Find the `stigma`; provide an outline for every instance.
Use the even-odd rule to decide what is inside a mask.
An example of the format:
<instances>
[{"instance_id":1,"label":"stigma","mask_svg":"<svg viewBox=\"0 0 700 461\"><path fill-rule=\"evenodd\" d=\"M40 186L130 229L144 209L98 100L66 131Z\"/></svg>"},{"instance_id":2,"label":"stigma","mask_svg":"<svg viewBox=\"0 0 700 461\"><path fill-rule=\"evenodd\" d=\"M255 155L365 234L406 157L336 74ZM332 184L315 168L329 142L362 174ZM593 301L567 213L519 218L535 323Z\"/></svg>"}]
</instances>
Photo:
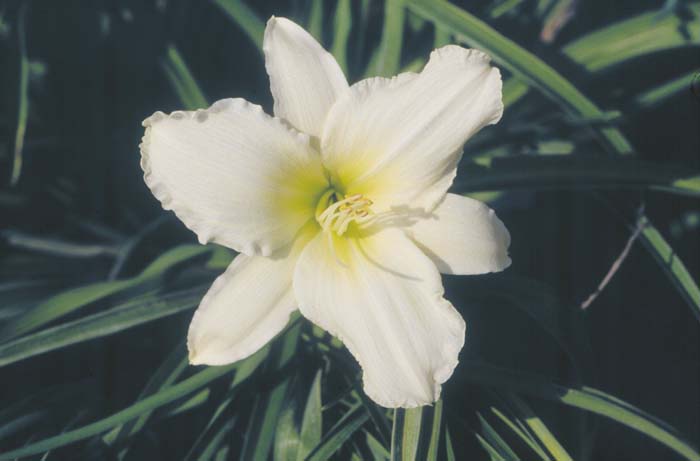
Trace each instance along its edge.
<instances>
[{"instance_id":1,"label":"stigma","mask_svg":"<svg viewBox=\"0 0 700 461\"><path fill-rule=\"evenodd\" d=\"M374 202L360 194L355 194L346 196L341 199L337 192L330 190L321 197L317 207L316 220L324 231L336 233L338 236L342 236L348 229L351 223L361 224L370 220L372 215L371 206Z\"/></svg>"}]
</instances>

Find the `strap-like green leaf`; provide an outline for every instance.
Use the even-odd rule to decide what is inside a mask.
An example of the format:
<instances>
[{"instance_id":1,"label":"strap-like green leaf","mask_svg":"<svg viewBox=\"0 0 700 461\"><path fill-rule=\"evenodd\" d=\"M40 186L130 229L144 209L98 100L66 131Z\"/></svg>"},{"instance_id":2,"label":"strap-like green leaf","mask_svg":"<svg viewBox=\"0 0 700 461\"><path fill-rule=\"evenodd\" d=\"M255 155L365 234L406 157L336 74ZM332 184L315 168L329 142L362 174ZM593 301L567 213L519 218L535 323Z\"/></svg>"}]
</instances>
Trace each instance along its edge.
<instances>
[{"instance_id":1,"label":"strap-like green leaf","mask_svg":"<svg viewBox=\"0 0 700 461\"><path fill-rule=\"evenodd\" d=\"M366 439L367 445L373 456L375 461L384 461L390 459L390 454L389 450L369 432L366 432Z\"/></svg>"},{"instance_id":2,"label":"strap-like green leaf","mask_svg":"<svg viewBox=\"0 0 700 461\"><path fill-rule=\"evenodd\" d=\"M347 76L348 70L348 41L352 25L352 16L350 0L339 0L336 9L334 20L334 36L331 51L343 71Z\"/></svg>"},{"instance_id":3,"label":"strap-like green leaf","mask_svg":"<svg viewBox=\"0 0 700 461\"><path fill-rule=\"evenodd\" d=\"M396 409L394 413L394 421L392 433L391 454L392 461L407 461L418 459L437 460L441 428L442 408L442 399L433 406L425 406L408 409Z\"/></svg>"},{"instance_id":4,"label":"strap-like green leaf","mask_svg":"<svg viewBox=\"0 0 700 461\"><path fill-rule=\"evenodd\" d=\"M321 382L322 372L320 369L316 374L308 396L303 416L301 429L300 440L301 441L297 455L297 460L302 461L311 453L312 449L320 443L322 438L322 412L321 389Z\"/></svg>"},{"instance_id":5,"label":"strap-like green leaf","mask_svg":"<svg viewBox=\"0 0 700 461\"><path fill-rule=\"evenodd\" d=\"M235 423L235 419L231 418L223 424L219 428L206 446L199 457L197 461L203 461L216 460L221 449L226 443L226 437L233 427Z\"/></svg>"},{"instance_id":6,"label":"strap-like green leaf","mask_svg":"<svg viewBox=\"0 0 700 461\"><path fill-rule=\"evenodd\" d=\"M604 112L592 101L553 68L527 50L521 47L476 17L444 0L405 0L408 7L417 14L457 34L461 34L466 41L488 51L503 66L509 70L522 81L537 88L560 104L571 113L585 119L600 119L605 117ZM603 126L596 128L604 140L617 154L625 155L632 152L632 148L626 138L617 128ZM695 311L700 310L700 304L694 302L694 293L700 292L695 282L685 275L684 266L680 262L671 272L682 294L693 302L692 306ZM654 255L667 253L658 238L654 238L651 247ZM653 227L649 225L646 234L641 235L643 240L649 242L651 234L658 234ZM699 7L694 3L694 10Z\"/></svg>"},{"instance_id":7,"label":"strap-like green leaf","mask_svg":"<svg viewBox=\"0 0 700 461\"><path fill-rule=\"evenodd\" d=\"M688 17L681 18L678 14L660 15L656 9L610 25L580 37L563 47L563 52L574 61L584 66L589 71L593 72L601 70L610 66L642 55L678 47L688 46L700 42L700 2L687 2Z\"/></svg>"},{"instance_id":8,"label":"strap-like green leaf","mask_svg":"<svg viewBox=\"0 0 700 461\"><path fill-rule=\"evenodd\" d=\"M243 30L250 40L255 44L257 49L262 53L262 44L265 26L264 22L256 14L243 0L212 0L217 6L223 10L231 21Z\"/></svg>"},{"instance_id":9,"label":"strap-like green leaf","mask_svg":"<svg viewBox=\"0 0 700 461\"><path fill-rule=\"evenodd\" d=\"M525 423L516 417L510 418L501 411L494 407L490 408L494 415L499 419L520 438L523 442L535 452L542 461L551 461L551 458L547 454L539 442L533 435Z\"/></svg>"},{"instance_id":10,"label":"strap-like green leaf","mask_svg":"<svg viewBox=\"0 0 700 461\"><path fill-rule=\"evenodd\" d=\"M343 415L343 416L329 431L323 438L306 459L306 461L324 461L329 459L336 451L340 449L343 445L369 418L367 411L363 405L357 404Z\"/></svg>"},{"instance_id":11,"label":"strap-like green leaf","mask_svg":"<svg viewBox=\"0 0 700 461\"><path fill-rule=\"evenodd\" d=\"M142 414L153 410L194 392L207 385L214 380L233 371L238 365L235 364L221 367L210 367L177 384L138 402L106 418L76 429L51 437L28 444L20 448L0 454L0 461L10 460L40 453L85 439L102 433L116 426L126 423Z\"/></svg>"},{"instance_id":12,"label":"strap-like green leaf","mask_svg":"<svg viewBox=\"0 0 700 461\"><path fill-rule=\"evenodd\" d=\"M488 454L491 461L512 461L506 459L502 457L496 449L486 440L479 434L475 433L477 440L482 447Z\"/></svg>"},{"instance_id":13,"label":"strap-like green leaf","mask_svg":"<svg viewBox=\"0 0 700 461\"><path fill-rule=\"evenodd\" d=\"M247 427L244 445L241 454L241 459L260 460L266 460L273 446L275 429L283 409L289 385L289 378L285 378L282 382L276 385L269 393L256 396L253 412ZM295 323L289 327L288 333L273 348L273 352L268 360L268 365L276 369L280 369L292 359L296 350L300 333L300 323Z\"/></svg>"},{"instance_id":14,"label":"strap-like green leaf","mask_svg":"<svg viewBox=\"0 0 700 461\"><path fill-rule=\"evenodd\" d=\"M484 417L480 413L476 413L482 428L482 433L484 438L490 445L501 457L508 461L517 461L518 457L512 449ZM533 447L532 441L529 438L525 437L523 439L525 443L532 447ZM544 461L550 461L546 458L540 458ZM514 425L512 426L517 428L518 428Z\"/></svg>"},{"instance_id":15,"label":"strap-like green leaf","mask_svg":"<svg viewBox=\"0 0 700 461\"><path fill-rule=\"evenodd\" d=\"M28 312L9 322L0 332L0 340L4 342L21 335L106 297L127 290L146 285L175 266L212 250L213 248L199 245L182 245L168 251L157 258L138 275L131 278L109 282L100 282L68 290L52 297L43 302Z\"/></svg>"},{"instance_id":16,"label":"strap-like green leaf","mask_svg":"<svg viewBox=\"0 0 700 461\"><path fill-rule=\"evenodd\" d=\"M686 300L691 308L694 315L700 322L700 289L683 262L660 233L649 221L646 217L641 217L643 229L640 236L642 242L652 254L662 268L664 272L679 290Z\"/></svg>"},{"instance_id":17,"label":"strap-like green leaf","mask_svg":"<svg viewBox=\"0 0 700 461\"><path fill-rule=\"evenodd\" d=\"M198 460L202 457L202 453L210 446L219 433L218 428L226 424L230 421L229 416L227 411L233 403L237 386L249 378L260 366L269 354L271 348L269 344L267 345L248 358L240 362L236 370L234 378L229 387L229 391L226 395L219 403L215 410L211 415L208 422L187 454L182 461L187 461Z\"/></svg>"},{"instance_id":18,"label":"strap-like green leaf","mask_svg":"<svg viewBox=\"0 0 700 461\"><path fill-rule=\"evenodd\" d=\"M700 197L700 185L690 182L683 182L685 178L693 177L699 173L691 169L628 158L613 157L595 158L559 155L561 156L540 156L498 157L479 163L468 163L461 168L461 176L455 181L454 190L460 193L497 190L562 188L573 189L642 189L657 190L687 196Z\"/></svg>"},{"instance_id":19,"label":"strap-like green leaf","mask_svg":"<svg viewBox=\"0 0 700 461\"><path fill-rule=\"evenodd\" d=\"M172 385L182 373L188 365L184 342L174 349L163 362L153 375L139 396L139 401L160 391ZM122 441L140 431L147 422L152 414L152 412L147 412L139 416L140 417L135 420L123 425L117 426L103 437L103 441L109 445L113 445Z\"/></svg>"},{"instance_id":20,"label":"strap-like green leaf","mask_svg":"<svg viewBox=\"0 0 700 461\"><path fill-rule=\"evenodd\" d=\"M428 449L426 459L429 461L438 461L439 443L441 438L442 418L443 401L441 398L434 406L432 410L432 421L430 434L430 438L428 444Z\"/></svg>"},{"instance_id":21,"label":"strap-like green leaf","mask_svg":"<svg viewBox=\"0 0 700 461\"><path fill-rule=\"evenodd\" d=\"M541 419L528 407L526 403L513 394L508 399L517 412L520 419L524 420L527 425L537 438L552 456L557 461L574 461L569 454L550 431Z\"/></svg>"},{"instance_id":22,"label":"strap-like green leaf","mask_svg":"<svg viewBox=\"0 0 700 461\"><path fill-rule=\"evenodd\" d=\"M635 98L635 102L641 107L650 107L661 103L673 96L682 92L687 92L692 86L693 81L700 75L700 69L696 69L678 77L674 78L661 84L647 90L640 94ZM700 193L700 185L696 182L694 189Z\"/></svg>"},{"instance_id":23,"label":"strap-like green leaf","mask_svg":"<svg viewBox=\"0 0 700 461\"><path fill-rule=\"evenodd\" d=\"M584 387L580 388L571 388L558 384L553 383L549 380L540 376L492 366L482 363L471 361L467 361L464 365L467 379L484 384L557 402L589 411L609 418L644 434L666 446L689 461L700 461L700 454L694 446L683 437L680 433L669 425L629 404L606 394L601 391Z\"/></svg>"},{"instance_id":24,"label":"strap-like green leaf","mask_svg":"<svg viewBox=\"0 0 700 461\"><path fill-rule=\"evenodd\" d=\"M114 334L132 327L197 307L205 290L204 286L158 297L148 296L133 300L103 312L83 317L0 345L0 367L31 357L78 343Z\"/></svg>"},{"instance_id":25,"label":"strap-like green leaf","mask_svg":"<svg viewBox=\"0 0 700 461\"><path fill-rule=\"evenodd\" d=\"M391 449L391 461L407 461L416 459L421 429L422 409L419 407L408 409L395 409L394 414Z\"/></svg>"},{"instance_id":26,"label":"strap-like green leaf","mask_svg":"<svg viewBox=\"0 0 700 461\"><path fill-rule=\"evenodd\" d=\"M161 62L161 66L172 86L185 108L189 110L194 110L208 107L207 99L180 53L174 45L170 45L167 50L166 56Z\"/></svg>"},{"instance_id":27,"label":"strap-like green leaf","mask_svg":"<svg viewBox=\"0 0 700 461\"><path fill-rule=\"evenodd\" d=\"M386 409L380 407L375 403L365 394L359 381L354 381L352 385L356 388L353 393L363 404L367 410L377 430L380 441L386 445L390 444L392 428L386 413Z\"/></svg>"},{"instance_id":28,"label":"strap-like green leaf","mask_svg":"<svg viewBox=\"0 0 700 461\"><path fill-rule=\"evenodd\" d=\"M390 77L396 75L399 70L400 66L404 27L405 15L405 9L404 0L386 0L384 6L384 21L381 40L372 57L365 76L379 76Z\"/></svg>"},{"instance_id":29,"label":"strap-like green leaf","mask_svg":"<svg viewBox=\"0 0 700 461\"><path fill-rule=\"evenodd\" d=\"M501 34L484 22L462 9L444 0L405 0L407 7L420 16L462 37L467 42L490 53L496 61L524 82L537 88L560 104L571 113L584 118L599 118L604 115L603 111L568 80L553 68L533 54ZM619 130L604 126L600 131L607 143L613 147L615 151L623 154L632 153L632 147Z\"/></svg>"},{"instance_id":30,"label":"strap-like green leaf","mask_svg":"<svg viewBox=\"0 0 700 461\"><path fill-rule=\"evenodd\" d=\"M16 185L19 180L21 172L23 160L23 148L29 110L29 62L26 49L25 20L28 3L22 3L19 9L17 24L17 28L19 51L19 87L17 93L18 102L17 111L17 121L15 133L13 158L10 182L12 186Z\"/></svg>"}]
</instances>

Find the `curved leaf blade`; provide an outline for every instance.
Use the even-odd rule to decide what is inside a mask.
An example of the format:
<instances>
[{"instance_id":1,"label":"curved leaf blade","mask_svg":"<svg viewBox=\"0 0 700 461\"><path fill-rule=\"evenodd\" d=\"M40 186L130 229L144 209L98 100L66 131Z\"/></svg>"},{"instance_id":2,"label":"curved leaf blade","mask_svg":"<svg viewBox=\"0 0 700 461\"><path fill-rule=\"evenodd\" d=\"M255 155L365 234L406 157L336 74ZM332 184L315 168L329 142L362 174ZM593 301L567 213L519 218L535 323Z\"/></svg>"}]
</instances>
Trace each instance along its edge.
<instances>
[{"instance_id":1,"label":"curved leaf blade","mask_svg":"<svg viewBox=\"0 0 700 461\"><path fill-rule=\"evenodd\" d=\"M521 393L556 402L588 411L611 419L617 422L640 432L666 446L689 461L700 461L700 454L695 447L682 436L676 429L656 418L621 400L608 395L601 391L587 387L573 388L553 383L549 379L533 374L525 373L493 366L475 361L467 361L465 364L467 368L465 375L469 379L479 383L509 390L513 392Z\"/></svg>"}]
</instances>

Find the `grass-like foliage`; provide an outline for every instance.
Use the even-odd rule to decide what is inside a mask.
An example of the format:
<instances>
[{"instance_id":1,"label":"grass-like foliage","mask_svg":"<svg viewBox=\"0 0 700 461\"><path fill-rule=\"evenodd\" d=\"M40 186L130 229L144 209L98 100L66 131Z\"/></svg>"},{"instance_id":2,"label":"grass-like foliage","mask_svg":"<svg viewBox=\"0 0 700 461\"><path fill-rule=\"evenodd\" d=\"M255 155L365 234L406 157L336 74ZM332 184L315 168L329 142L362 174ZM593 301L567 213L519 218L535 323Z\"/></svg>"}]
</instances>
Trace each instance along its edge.
<instances>
[{"instance_id":1,"label":"grass-like foliage","mask_svg":"<svg viewBox=\"0 0 700 461\"><path fill-rule=\"evenodd\" d=\"M699 246L700 208L700 1L582 2L574 0L269 0L70 2L7 0L0 9L0 460L53 460L416 460L700 460L700 331ZM272 15L289 17L305 27L333 53L351 82L370 76L420 70L431 49L450 43L486 50L504 74L505 118L469 141L452 192L475 196L495 208L512 233L512 267L503 274L444 280L448 297L467 320L467 341L457 369L435 406L395 411L379 407L363 393L359 366L339 342L298 315L269 345L244 361L221 367L189 367L184 342L189 319L209 285L235 255L216 245L203 246L168 212L162 211L143 183L139 166L140 121L155 110L196 109L223 97L241 96L272 109L261 49L265 20Z\"/></svg>"}]
</instances>

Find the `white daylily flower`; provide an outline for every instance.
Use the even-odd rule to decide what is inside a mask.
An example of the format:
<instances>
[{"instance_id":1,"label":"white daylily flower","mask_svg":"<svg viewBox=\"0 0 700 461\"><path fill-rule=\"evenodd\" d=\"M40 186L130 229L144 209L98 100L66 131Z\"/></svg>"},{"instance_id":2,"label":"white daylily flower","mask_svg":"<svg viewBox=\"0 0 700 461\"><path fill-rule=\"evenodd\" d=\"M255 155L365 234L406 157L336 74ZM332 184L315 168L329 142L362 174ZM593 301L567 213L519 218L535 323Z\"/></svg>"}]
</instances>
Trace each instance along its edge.
<instances>
[{"instance_id":1,"label":"white daylily flower","mask_svg":"<svg viewBox=\"0 0 700 461\"><path fill-rule=\"evenodd\" d=\"M405 73L391 79L371 78L349 87L337 62L305 30L287 19L272 17L264 35L264 52L274 98L274 118L242 99L222 99L206 110L165 114L158 112L143 122L146 129L141 148L145 180L155 196L204 242L213 241L241 252L214 283L194 315L187 338L191 363L218 365L234 362L253 354L283 329L294 309L344 342L363 368L364 390L375 402L388 407L413 407L434 402L456 366L465 335L465 322L445 298L439 272L451 274L477 274L503 270L509 265L509 233L491 209L476 200L447 193L455 175L464 142L484 126L498 122L502 114L501 77L484 53L451 45L435 50L421 74Z\"/></svg>"}]
</instances>

